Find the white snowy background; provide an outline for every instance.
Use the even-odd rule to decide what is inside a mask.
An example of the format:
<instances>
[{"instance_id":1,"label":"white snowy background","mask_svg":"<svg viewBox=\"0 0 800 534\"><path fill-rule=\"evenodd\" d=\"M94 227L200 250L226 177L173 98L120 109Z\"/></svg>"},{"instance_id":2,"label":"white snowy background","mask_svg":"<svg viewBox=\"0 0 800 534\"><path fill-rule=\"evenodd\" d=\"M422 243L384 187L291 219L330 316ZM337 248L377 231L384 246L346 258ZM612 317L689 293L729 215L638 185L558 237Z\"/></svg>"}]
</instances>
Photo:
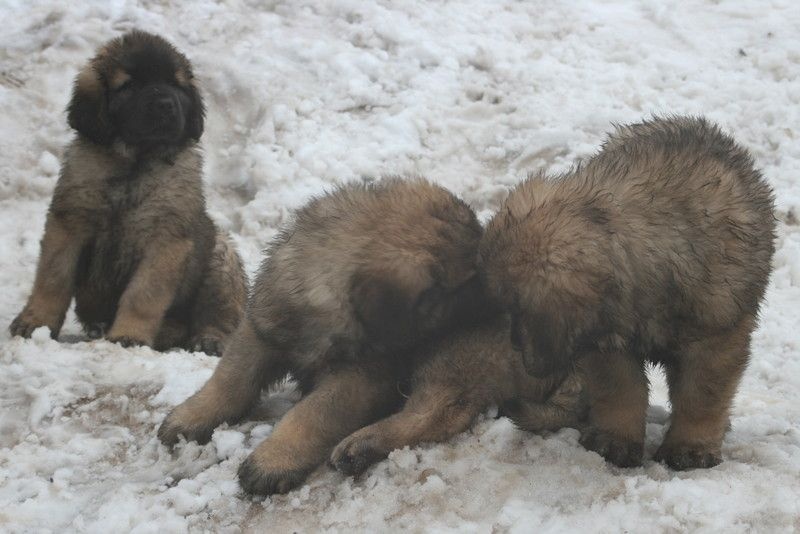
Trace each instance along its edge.
<instances>
[{"instance_id":1,"label":"white snowy background","mask_svg":"<svg viewBox=\"0 0 800 534\"><path fill-rule=\"evenodd\" d=\"M501 532L674 532L678 531L787 532L800 530L800 32L800 4L793 0L589 2L288 0L284 1L82 2L2 0L0 8L0 296L0 532L362 531ZM452 189L487 219L511 185L538 168L561 170L596 150L611 122L635 121L655 113L704 114L735 135L753 154L777 193L779 230L772 282L753 343L753 358L738 393L720 467L677 474L647 459L640 469L616 469L578 445L578 432L569 429L544 437L519 432L504 418L483 417L472 430L447 443L397 451L357 482L323 467L294 493L263 499L241 495L235 477L237 466L292 401L290 385L264 401L264 419L219 430L209 446L189 444L172 454L157 442L155 430L165 414L207 380L217 359L181 351L166 353L83 340L71 314L58 343L41 330L30 340L10 339L6 327L23 305L31 287L46 208L56 179L62 148L70 138L64 112L75 73L101 43L134 27L163 34L192 58L209 107L204 143L210 213L234 234L252 273L262 250L293 209L332 184L387 173L420 173ZM654 371L646 454L660 442L669 408L661 375Z\"/></svg>"}]
</instances>

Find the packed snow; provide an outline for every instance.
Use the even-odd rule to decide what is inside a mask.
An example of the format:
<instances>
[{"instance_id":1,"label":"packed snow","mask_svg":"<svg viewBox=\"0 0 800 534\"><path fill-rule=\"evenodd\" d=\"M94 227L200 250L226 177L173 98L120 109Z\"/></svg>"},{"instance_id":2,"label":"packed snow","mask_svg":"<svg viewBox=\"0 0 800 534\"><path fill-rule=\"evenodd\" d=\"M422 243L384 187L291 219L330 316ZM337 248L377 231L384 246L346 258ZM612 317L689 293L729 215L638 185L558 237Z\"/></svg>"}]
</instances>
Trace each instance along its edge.
<instances>
[{"instance_id":1,"label":"packed snow","mask_svg":"<svg viewBox=\"0 0 800 534\"><path fill-rule=\"evenodd\" d=\"M3 0L0 9L0 175L0 532L364 531L497 532L671 532L680 531L771 532L800 530L800 36L800 7L795 0L571 2L465 0L448 2L327 0L166 2ZM216 358L183 351L164 353L84 339L71 314L57 343L41 328L30 340L10 339L6 327L23 305L31 287L47 205L70 132L64 115L72 78L100 43L135 27L165 35L193 60L209 109L204 143L209 206L215 221L232 232L252 274L263 249L294 208L336 183L389 173L420 173L456 191L486 220L514 182L539 169L562 170L594 152L612 122L630 122L655 113L705 114L749 148L777 194L779 229L773 276L753 346L753 358L737 397L720 467L678 474L648 459L640 469L616 469L578 444L578 432L569 428L547 436L526 434L490 411L468 432L446 443L399 450L356 482L322 466L295 492L270 498L243 496L236 483L236 467L296 399L290 382L267 397L254 420L217 431L209 445L186 444L171 453L155 439L156 427L171 408L192 393L211 375ZM654 371L646 451L650 456L663 436L669 408L662 376Z\"/></svg>"}]
</instances>

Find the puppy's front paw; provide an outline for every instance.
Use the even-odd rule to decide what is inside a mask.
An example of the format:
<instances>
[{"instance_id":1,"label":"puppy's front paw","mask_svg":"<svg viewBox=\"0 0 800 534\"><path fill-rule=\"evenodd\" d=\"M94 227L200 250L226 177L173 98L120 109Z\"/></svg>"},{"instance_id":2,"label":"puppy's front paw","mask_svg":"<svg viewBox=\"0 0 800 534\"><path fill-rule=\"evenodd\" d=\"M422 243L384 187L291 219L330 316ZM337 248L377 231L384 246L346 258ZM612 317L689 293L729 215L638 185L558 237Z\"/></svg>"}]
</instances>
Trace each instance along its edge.
<instances>
[{"instance_id":1,"label":"puppy's front paw","mask_svg":"<svg viewBox=\"0 0 800 534\"><path fill-rule=\"evenodd\" d=\"M108 329L108 324L100 322L92 322L84 325L84 331L89 338L93 340L99 339L105 336Z\"/></svg>"},{"instance_id":2,"label":"puppy's front paw","mask_svg":"<svg viewBox=\"0 0 800 534\"><path fill-rule=\"evenodd\" d=\"M120 335L118 336L111 336L107 339L113 343L117 343L124 347L133 347L147 345L148 343L144 340L131 336Z\"/></svg>"},{"instance_id":3,"label":"puppy's front paw","mask_svg":"<svg viewBox=\"0 0 800 534\"><path fill-rule=\"evenodd\" d=\"M243 461L238 470L238 477L241 488L247 493L263 495L284 494L301 485L314 467L300 467L285 469L276 469L267 462L259 459L257 450Z\"/></svg>"},{"instance_id":4,"label":"puppy's front paw","mask_svg":"<svg viewBox=\"0 0 800 534\"><path fill-rule=\"evenodd\" d=\"M643 443L631 441L617 437L608 432L598 429L594 427L590 427L581 435L580 442L586 449L598 453L611 463L620 467L636 467L642 465L643 449Z\"/></svg>"},{"instance_id":5,"label":"puppy's front paw","mask_svg":"<svg viewBox=\"0 0 800 534\"><path fill-rule=\"evenodd\" d=\"M223 352L223 339L220 337L208 335L202 335L191 340L189 344L190 349L195 352L203 352L212 356L221 356Z\"/></svg>"},{"instance_id":6,"label":"puppy's front paw","mask_svg":"<svg viewBox=\"0 0 800 534\"><path fill-rule=\"evenodd\" d=\"M174 409L164 420L158 430L157 434L160 441L165 445L169 447L173 446L179 441L179 437L182 436L188 441L195 441L200 444L204 444L210 441L215 425L204 423L196 417L190 417L187 413L187 409L182 405Z\"/></svg>"},{"instance_id":7,"label":"puppy's front paw","mask_svg":"<svg viewBox=\"0 0 800 534\"><path fill-rule=\"evenodd\" d=\"M332 467L346 475L358 477L373 464L387 457L389 452L382 446L380 437L369 432L363 433L359 431L344 439L334 450L331 456L330 463Z\"/></svg>"},{"instance_id":8,"label":"puppy's front paw","mask_svg":"<svg viewBox=\"0 0 800 534\"><path fill-rule=\"evenodd\" d=\"M118 343L125 347L142 346L142 345L153 346L154 333L158 328L152 328L153 325L148 321L142 320L134 320L118 317L114 321L106 336L108 340L114 343Z\"/></svg>"},{"instance_id":9,"label":"puppy's front paw","mask_svg":"<svg viewBox=\"0 0 800 534\"><path fill-rule=\"evenodd\" d=\"M709 468L720 464L722 460L720 451L716 448L708 448L698 445L675 443L663 443L654 456L654 460L664 463L674 470L684 470L702 468Z\"/></svg>"},{"instance_id":10,"label":"puppy's front paw","mask_svg":"<svg viewBox=\"0 0 800 534\"><path fill-rule=\"evenodd\" d=\"M8 328L12 336L20 336L26 338L30 338L34 330L45 325L50 328L52 338L56 340L60 326L56 320L49 320L28 307L26 307L12 322Z\"/></svg>"}]
</instances>

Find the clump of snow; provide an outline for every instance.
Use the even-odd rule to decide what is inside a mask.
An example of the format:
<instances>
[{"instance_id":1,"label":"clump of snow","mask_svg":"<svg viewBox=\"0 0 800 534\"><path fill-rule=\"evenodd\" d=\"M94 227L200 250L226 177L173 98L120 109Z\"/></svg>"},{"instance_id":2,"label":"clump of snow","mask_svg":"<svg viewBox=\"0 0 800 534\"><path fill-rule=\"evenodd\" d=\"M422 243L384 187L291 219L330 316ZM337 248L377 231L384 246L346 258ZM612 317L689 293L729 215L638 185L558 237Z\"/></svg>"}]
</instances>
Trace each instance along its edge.
<instances>
[{"instance_id":1,"label":"clump of snow","mask_svg":"<svg viewBox=\"0 0 800 534\"><path fill-rule=\"evenodd\" d=\"M232 430L216 429L212 437L212 442L216 448L218 458L222 460L230 457L243 448L245 436L242 432Z\"/></svg>"},{"instance_id":2,"label":"clump of snow","mask_svg":"<svg viewBox=\"0 0 800 534\"><path fill-rule=\"evenodd\" d=\"M800 39L800 12L792 0L721 2L551 2L477 1L380 3L339 0L272 2L262 9L249 2L134 3L90 1L67 5L51 0L1 4L0 15L6 22L0 41L0 300L0 531L183 532L187 530L238 531L586 531L789 531L800 528L800 185ZM209 108L204 142L210 211L219 224L232 232L251 273L260 261L260 252L294 208L337 182L388 173L422 173L459 193L487 220L512 183L539 169L561 170L595 151L610 123L634 121L653 113L703 113L733 133L753 154L777 193L779 228L774 274L753 346L753 359L740 388L723 448L724 463L710 470L676 473L648 460L638 469L616 469L580 446L574 429L537 437L518 431L504 418L483 417L472 430L446 443L396 451L357 482L321 466L301 488L284 496L253 498L240 494L235 476L238 463L263 439L294 398L287 386L268 399L258 419L218 430L208 446L185 442L169 453L156 439L155 430L170 408L192 394L211 374L217 359L181 351L159 354L147 348L125 349L105 341L86 342L70 315L58 343L42 328L31 340L10 339L6 327L22 307L31 286L47 206L58 172L57 160L70 136L64 113L74 75L102 42L134 26L164 34L192 58ZM646 448L651 455L663 436L667 404L663 377L654 371Z\"/></svg>"}]
</instances>

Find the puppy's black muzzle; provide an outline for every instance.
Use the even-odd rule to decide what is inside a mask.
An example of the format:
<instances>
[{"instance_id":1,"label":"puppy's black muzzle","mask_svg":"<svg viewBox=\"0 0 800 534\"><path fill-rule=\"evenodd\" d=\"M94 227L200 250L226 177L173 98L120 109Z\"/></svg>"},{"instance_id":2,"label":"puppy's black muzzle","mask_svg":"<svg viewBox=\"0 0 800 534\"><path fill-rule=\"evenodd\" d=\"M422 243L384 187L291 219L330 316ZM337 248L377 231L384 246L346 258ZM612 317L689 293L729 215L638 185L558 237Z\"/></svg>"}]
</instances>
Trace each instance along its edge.
<instances>
[{"instance_id":1,"label":"puppy's black muzzle","mask_svg":"<svg viewBox=\"0 0 800 534\"><path fill-rule=\"evenodd\" d=\"M178 90L165 84L153 84L143 89L138 98L134 112L130 117L127 140L137 143L168 142L180 139L183 134L185 126L184 107Z\"/></svg>"},{"instance_id":2,"label":"puppy's black muzzle","mask_svg":"<svg viewBox=\"0 0 800 534\"><path fill-rule=\"evenodd\" d=\"M147 105L147 112L152 121L164 123L174 121L177 116L179 111L178 108L179 105L177 99L170 95L165 95L163 96L155 96Z\"/></svg>"},{"instance_id":3,"label":"puppy's black muzzle","mask_svg":"<svg viewBox=\"0 0 800 534\"><path fill-rule=\"evenodd\" d=\"M180 102L175 92L172 88L159 85L150 86L142 97L144 111L151 124L158 125L164 125L174 123L181 113Z\"/></svg>"}]
</instances>

